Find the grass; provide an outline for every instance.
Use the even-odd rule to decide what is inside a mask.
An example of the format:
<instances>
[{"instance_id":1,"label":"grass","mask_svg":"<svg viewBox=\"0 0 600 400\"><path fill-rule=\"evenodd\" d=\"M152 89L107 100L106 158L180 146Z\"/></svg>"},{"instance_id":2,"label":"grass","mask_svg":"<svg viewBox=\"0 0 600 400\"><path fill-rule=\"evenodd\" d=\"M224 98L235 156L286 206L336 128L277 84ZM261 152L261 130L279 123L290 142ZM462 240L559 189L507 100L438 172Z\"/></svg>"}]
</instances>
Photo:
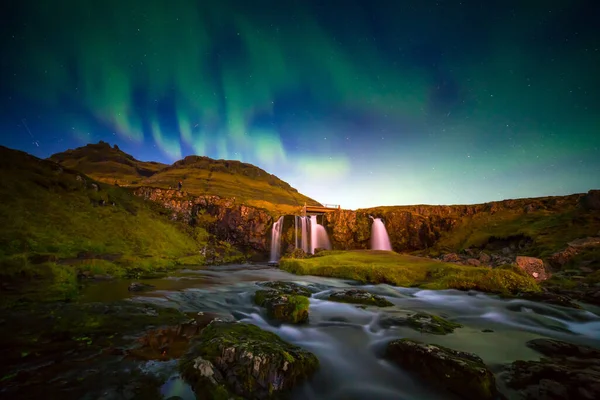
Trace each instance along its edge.
<instances>
[{"instance_id":1,"label":"grass","mask_svg":"<svg viewBox=\"0 0 600 400\"><path fill-rule=\"evenodd\" d=\"M559 211L547 210L542 210L526 214L517 210L506 209L492 214L484 212L460 219L455 228L444 234L436 244L435 248L440 249L457 250L469 248L482 248L493 238L499 239L520 236L531 238L533 243L527 250L529 255L543 258L565 248L571 240L588 236L595 236L600 229L600 213L596 211L586 211L581 209L574 208Z\"/></svg>"},{"instance_id":2,"label":"grass","mask_svg":"<svg viewBox=\"0 0 600 400\"><path fill-rule=\"evenodd\" d=\"M164 209L154 203L146 202L130 193L127 189L101 183L49 161L38 159L25 153L0 147L0 221L0 280L28 293L38 289L47 291L46 296L71 298L76 292L78 274L87 272L93 275L139 276L156 271L165 271L180 265L189 265L206 261L199 252L212 240L219 257L227 262L230 258L238 261L240 254L228 244L217 243L204 229L170 221Z\"/></svg>"},{"instance_id":3,"label":"grass","mask_svg":"<svg viewBox=\"0 0 600 400\"><path fill-rule=\"evenodd\" d=\"M509 269L494 269L479 267L463 266L445 263L430 259L383 251L362 251L324 251L313 257L301 259L284 258L280 260L280 268L292 273L302 275L313 275L355 280L364 283L371 283L375 284L384 283L396 286L411 287L420 287L430 289L443 289L476 290L497 293L511 293L523 291L539 291L539 287L532 278Z\"/></svg>"}]
</instances>

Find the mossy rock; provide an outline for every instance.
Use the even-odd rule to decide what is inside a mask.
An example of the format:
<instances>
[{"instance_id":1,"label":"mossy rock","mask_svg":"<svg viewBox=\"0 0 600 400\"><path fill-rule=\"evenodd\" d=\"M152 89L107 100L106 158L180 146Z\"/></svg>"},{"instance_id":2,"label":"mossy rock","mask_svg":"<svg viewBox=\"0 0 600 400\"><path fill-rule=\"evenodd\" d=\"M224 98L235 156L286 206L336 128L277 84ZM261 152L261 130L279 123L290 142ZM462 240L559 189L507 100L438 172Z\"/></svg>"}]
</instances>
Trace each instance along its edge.
<instances>
[{"instance_id":1,"label":"mossy rock","mask_svg":"<svg viewBox=\"0 0 600 400\"><path fill-rule=\"evenodd\" d=\"M249 399L268 399L281 397L290 390L310 377L319 368L319 362L315 355L297 346L287 343L273 333L265 331L254 325L234 322L213 321L201 333L192 349L181 359L179 367L182 376L193 388L198 398L216 399L221 398L230 398L232 393Z\"/></svg>"},{"instance_id":2,"label":"mossy rock","mask_svg":"<svg viewBox=\"0 0 600 400\"><path fill-rule=\"evenodd\" d=\"M380 325L385 328L393 326L408 326L420 332L441 335L445 335L451 333L453 333L456 328L461 328L462 325L445 319L435 315L424 313L415 313L405 318L403 317L392 317L382 318Z\"/></svg>"},{"instance_id":3,"label":"mossy rock","mask_svg":"<svg viewBox=\"0 0 600 400\"><path fill-rule=\"evenodd\" d=\"M273 289L267 290L259 290L255 293L254 300L257 305L266 308L268 316L273 319L283 322L287 322L295 324L299 323L303 323L307 321L309 316L309 301L307 297L300 295L286 294Z\"/></svg>"},{"instance_id":4,"label":"mossy rock","mask_svg":"<svg viewBox=\"0 0 600 400\"><path fill-rule=\"evenodd\" d=\"M373 294L365 290L359 289L347 289L338 291L331 294L328 298L328 300L337 302L346 303L366 305L374 306L383 307L393 306L393 304L381 296Z\"/></svg>"},{"instance_id":5,"label":"mossy rock","mask_svg":"<svg viewBox=\"0 0 600 400\"><path fill-rule=\"evenodd\" d=\"M259 283L259 285L276 290L284 294L297 295L311 297L313 292L308 288L304 286L291 282L281 281L271 281Z\"/></svg>"},{"instance_id":6,"label":"mossy rock","mask_svg":"<svg viewBox=\"0 0 600 400\"><path fill-rule=\"evenodd\" d=\"M595 399L600 398L600 388L598 384L600 365L600 350L588 346L578 345L551 339L539 338L527 342L527 346L541 353L545 356L539 360L529 361L518 360L508 365L501 376L506 382L507 386L522 393L524 398L539 398L539 393L544 393L544 398L551 399Z\"/></svg>"},{"instance_id":7,"label":"mossy rock","mask_svg":"<svg viewBox=\"0 0 600 400\"><path fill-rule=\"evenodd\" d=\"M455 394L461 398L469 400L478 400L495 399L497 392L494 376L484 363L481 358L471 353L461 352L438 345L428 344L409 339L399 339L389 343L386 350L386 357L392 360L401 366L411 371L429 383L435 384Z\"/></svg>"}]
</instances>

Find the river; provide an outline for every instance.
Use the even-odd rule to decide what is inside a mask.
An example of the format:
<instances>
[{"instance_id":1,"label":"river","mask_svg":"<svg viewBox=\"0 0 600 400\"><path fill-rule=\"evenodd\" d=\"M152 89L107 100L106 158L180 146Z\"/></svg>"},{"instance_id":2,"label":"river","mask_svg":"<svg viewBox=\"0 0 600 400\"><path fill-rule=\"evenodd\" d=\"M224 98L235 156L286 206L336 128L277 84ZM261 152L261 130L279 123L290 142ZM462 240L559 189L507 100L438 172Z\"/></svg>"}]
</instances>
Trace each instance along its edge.
<instances>
[{"instance_id":1,"label":"river","mask_svg":"<svg viewBox=\"0 0 600 400\"><path fill-rule=\"evenodd\" d=\"M169 277L142 281L156 286L152 291L134 294L127 290L129 281L108 281L91 284L84 291L81 301L105 302L127 298L132 301L175 307L186 312L208 312L254 324L316 354L321 364L320 370L312 380L296 390L291 396L295 399L452 399L448 394L436 390L380 357L386 345L392 339L406 337L478 354L494 372L500 371L502 365L517 360L539 359L540 355L524 345L529 339L548 337L600 348L600 309L591 307L578 310L517 299L502 299L497 296L452 290L434 291L378 285L361 285L345 280L293 275L266 265L229 265L179 271ZM264 310L252 304L252 296L258 288L256 282L273 280L292 281L317 288L318 292L310 300L310 323L299 326L275 324L265 319ZM453 333L443 336L424 334L407 327L382 328L380 320L387 315L403 316L418 311L439 315L464 325ZM362 309L355 306L324 300L334 288L360 287L386 297L395 306L383 308L370 307ZM177 376L175 361L159 362L139 363L139 368L168 375L162 390L164 397L178 396L186 400L195 398L189 387Z\"/></svg>"}]
</instances>

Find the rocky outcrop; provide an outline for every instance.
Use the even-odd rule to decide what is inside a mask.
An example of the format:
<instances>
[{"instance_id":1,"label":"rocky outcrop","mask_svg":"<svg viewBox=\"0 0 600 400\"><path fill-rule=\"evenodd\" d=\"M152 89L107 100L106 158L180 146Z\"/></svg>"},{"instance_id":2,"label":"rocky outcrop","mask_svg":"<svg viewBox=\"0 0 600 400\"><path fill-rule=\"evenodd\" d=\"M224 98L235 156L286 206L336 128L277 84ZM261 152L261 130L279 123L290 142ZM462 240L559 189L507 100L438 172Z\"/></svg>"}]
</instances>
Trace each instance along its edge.
<instances>
[{"instance_id":1,"label":"rocky outcrop","mask_svg":"<svg viewBox=\"0 0 600 400\"><path fill-rule=\"evenodd\" d=\"M569 263L572 259L583 251L591 249L596 247L600 247L600 237L588 237L579 239L569 242L567 247L563 250L553 254L548 258L548 262L555 268L560 268Z\"/></svg>"},{"instance_id":2,"label":"rocky outcrop","mask_svg":"<svg viewBox=\"0 0 600 400\"><path fill-rule=\"evenodd\" d=\"M450 231L461 223L461 219L485 212L491 216L501 211L510 211L524 215L539 211L554 212L562 212L569 209L576 209L584 196L590 197L589 192L587 195L579 194L564 196L508 200L471 205L435 206L426 205L382 207L352 211L348 210L340 210L326 214L324 223L329 233L334 249L365 249L369 247L369 241L371 234L371 216L383 219L394 250L399 252L421 250L432 247L443 234Z\"/></svg>"},{"instance_id":3,"label":"rocky outcrop","mask_svg":"<svg viewBox=\"0 0 600 400\"><path fill-rule=\"evenodd\" d=\"M235 203L235 199L224 199L217 196L193 196L184 191L146 187L135 188L133 193L143 198L160 204L171 212L171 219L202 226L219 239L235 244L238 248L265 253L269 250L270 230L274 220L266 210Z\"/></svg>"},{"instance_id":4,"label":"rocky outcrop","mask_svg":"<svg viewBox=\"0 0 600 400\"><path fill-rule=\"evenodd\" d=\"M532 276L538 283L547 279L552 275L547 270L543 260L534 257L520 256L516 256L516 265L527 274Z\"/></svg>"},{"instance_id":5,"label":"rocky outcrop","mask_svg":"<svg viewBox=\"0 0 600 400\"><path fill-rule=\"evenodd\" d=\"M337 302L383 307L393 306L393 304L383 297L361 289L346 289L332 293L328 298L328 300Z\"/></svg>"},{"instance_id":6,"label":"rocky outcrop","mask_svg":"<svg viewBox=\"0 0 600 400\"><path fill-rule=\"evenodd\" d=\"M592 210L600 210L600 190L590 190L589 192L582 197L581 202L583 206L587 209Z\"/></svg>"},{"instance_id":7,"label":"rocky outcrop","mask_svg":"<svg viewBox=\"0 0 600 400\"><path fill-rule=\"evenodd\" d=\"M515 361L506 370L506 380L507 386L517 391L523 399L574 399L591 400L600 398L600 350L585 346L581 346L550 339L535 339L528 342L527 346L546 356L538 361Z\"/></svg>"},{"instance_id":8,"label":"rocky outcrop","mask_svg":"<svg viewBox=\"0 0 600 400\"><path fill-rule=\"evenodd\" d=\"M318 369L319 363L317 358L311 353L284 341L273 333L264 331L256 326L242 323L214 321L202 330L196 345L180 361L180 370L183 377L193 388L198 398L231 398L233 393L248 399L262 399L279 398L291 389L308 378Z\"/></svg>"},{"instance_id":9,"label":"rocky outcrop","mask_svg":"<svg viewBox=\"0 0 600 400\"><path fill-rule=\"evenodd\" d=\"M442 346L424 343L409 339L400 339L389 342L386 352L386 357L430 383L441 387L455 394L464 399L479 400L494 399L497 393L494 376L479 357L474 354L454 350Z\"/></svg>"}]
</instances>

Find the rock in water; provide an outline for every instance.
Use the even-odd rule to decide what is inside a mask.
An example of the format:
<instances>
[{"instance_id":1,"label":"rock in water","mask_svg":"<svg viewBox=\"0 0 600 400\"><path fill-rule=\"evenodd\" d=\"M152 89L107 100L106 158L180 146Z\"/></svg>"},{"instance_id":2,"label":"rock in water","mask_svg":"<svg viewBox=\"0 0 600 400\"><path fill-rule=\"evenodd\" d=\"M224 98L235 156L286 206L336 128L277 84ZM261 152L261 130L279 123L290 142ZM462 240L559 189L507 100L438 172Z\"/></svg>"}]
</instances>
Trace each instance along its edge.
<instances>
[{"instance_id":1,"label":"rock in water","mask_svg":"<svg viewBox=\"0 0 600 400\"><path fill-rule=\"evenodd\" d=\"M401 366L413 372L427 381L434 383L465 399L472 400L479 400L494 399L497 393L494 376L484 363L481 358L471 353L457 351L442 346L424 343L409 339L399 339L389 343L386 352L386 356Z\"/></svg>"},{"instance_id":2,"label":"rock in water","mask_svg":"<svg viewBox=\"0 0 600 400\"><path fill-rule=\"evenodd\" d=\"M148 284L141 283L137 282L132 282L128 287L128 291L141 291L150 290L154 288L155 288L155 286Z\"/></svg>"},{"instance_id":3,"label":"rock in water","mask_svg":"<svg viewBox=\"0 0 600 400\"><path fill-rule=\"evenodd\" d=\"M294 295L299 295L307 297L311 297L312 293L310 289L306 287L292 282L278 281L271 281L259 283L259 285L276 290L281 293L285 294Z\"/></svg>"},{"instance_id":4,"label":"rock in water","mask_svg":"<svg viewBox=\"0 0 600 400\"><path fill-rule=\"evenodd\" d=\"M380 324L383 328L388 328L392 326L408 326L423 333L442 335L453 333L456 328L462 327L462 325L451 321L446 320L438 316L425 313L417 313L411 315L406 318L402 317L385 317L381 319Z\"/></svg>"},{"instance_id":5,"label":"rock in water","mask_svg":"<svg viewBox=\"0 0 600 400\"><path fill-rule=\"evenodd\" d=\"M254 300L256 304L266 308L268 316L281 322L298 323L303 323L307 321L309 316L309 301L306 296L289 294L283 293L277 290L270 289L268 290L259 290L255 293Z\"/></svg>"},{"instance_id":6,"label":"rock in water","mask_svg":"<svg viewBox=\"0 0 600 400\"><path fill-rule=\"evenodd\" d=\"M577 345L551 339L535 339L526 343L530 347L548 357L537 361L514 361L507 369L507 385L512 388L518 390L524 399L573 399L592 400L600 398L600 350L590 347Z\"/></svg>"},{"instance_id":7,"label":"rock in water","mask_svg":"<svg viewBox=\"0 0 600 400\"><path fill-rule=\"evenodd\" d=\"M359 304L377 306L382 307L393 306L393 304L381 296L373 294L365 290L359 289L347 289L332 293L327 300L345 303Z\"/></svg>"},{"instance_id":8,"label":"rock in water","mask_svg":"<svg viewBox=\"0 0 600 400\"><path fill-rule=\"evenodd\" d=\"M314 354L286 342L273 333L265 331L251 324L217 321L213 321L203 330L194 346L180 361L180 371L183 377L193 388L198 398L230 398L230 392L249 399L266 399L277 398L308 378L318 369L319 363Z\"/></svg>"}]
</instances>

